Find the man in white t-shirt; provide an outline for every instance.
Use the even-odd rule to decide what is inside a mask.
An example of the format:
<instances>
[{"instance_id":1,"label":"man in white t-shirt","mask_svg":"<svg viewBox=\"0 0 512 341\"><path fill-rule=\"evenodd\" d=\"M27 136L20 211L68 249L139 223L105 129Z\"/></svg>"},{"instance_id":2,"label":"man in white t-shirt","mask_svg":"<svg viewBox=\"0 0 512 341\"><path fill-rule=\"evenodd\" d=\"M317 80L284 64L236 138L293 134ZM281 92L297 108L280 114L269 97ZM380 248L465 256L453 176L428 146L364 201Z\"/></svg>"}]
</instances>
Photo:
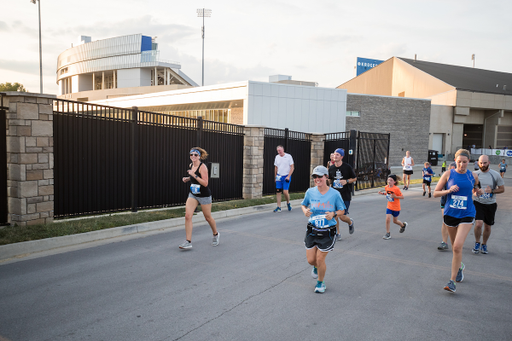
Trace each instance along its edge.
<instances>
[{"instance_id":1,"label":"man in white t-shirt","mask_svg":"<svg viewBox=\"0 0 512 341\"><path fill-rule=\"evenodd\" d=\"M284 147L280 145L276 147L278 155L276 155L274 164L275 168L275 177L276 191L277 207L273 212L281 212L281 193L284 193L285 198L287 202L288 211L291 211L292 209L290 202L290 197L288 192L291 180L291 176L294 170L294 162L292 156L289 154L284 152Z\"/></svg>"},{"instance_id":2,"label":"man in white t-shirt","mask_svg":"<svg viewBox=\"0 0 512 341\"><path fill-rule=\"evenodd\" d=\"M505 190L504 181L498 173L490 168L489 159L487 155L481 155L478 161L479 169L476 173L478 176L480 187L477 192L478 196L473 193L473 199L476 211L474 231L475 241L475 245L472 251L476 254L480 253L484 254L488 254L487 243L491 233L491 226L494 225L495 215L497 209L496 198L496 194L503 193ZM482 243L479 242L482 235ZM484 229L482 234L482 225Z\"/></svg>"}]
</instances>

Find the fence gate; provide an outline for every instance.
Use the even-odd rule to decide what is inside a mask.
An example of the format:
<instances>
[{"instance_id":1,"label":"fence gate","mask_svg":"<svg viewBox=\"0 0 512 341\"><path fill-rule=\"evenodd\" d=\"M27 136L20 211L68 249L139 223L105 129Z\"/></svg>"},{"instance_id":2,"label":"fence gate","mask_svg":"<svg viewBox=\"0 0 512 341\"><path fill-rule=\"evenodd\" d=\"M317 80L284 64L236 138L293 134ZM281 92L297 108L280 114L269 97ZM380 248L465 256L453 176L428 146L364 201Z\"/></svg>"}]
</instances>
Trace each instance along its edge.
<instances>
[{"instance_id":1,"label":"fence gate","mask_svg":"<svg viewBox=\"0 0 512 341\"><path fill-rule=\"evenodd\" d=\"M278 145L284 146L284 150L292 156L294 161L294 172L292 176L292 180L290 186L290 192L302 192L307 190L310 186L311 141L308 134L300 132L279 129L265 128L264 133L264 160L263 183L263 195L275 194L274 169L274 161L277 154L276 149Z\"/></svg>"},{"instance_id":2,"label":"fence gate","mask_svg":"<svg viewBox=\"0 0 512 341\"><path fill-rule=\"evenodd\" d=\"M330 154L337 148L343 148L345 152L344 162L348 163L353 167L358 179L355 186L355 190L385 186L389 170L389 144L390 134L369 133L352 130L349 132L331 133L326 135L324 150L324 164L330 159ZM349 152L352 151L352 156Z\"/></svg>"}]
</instances>

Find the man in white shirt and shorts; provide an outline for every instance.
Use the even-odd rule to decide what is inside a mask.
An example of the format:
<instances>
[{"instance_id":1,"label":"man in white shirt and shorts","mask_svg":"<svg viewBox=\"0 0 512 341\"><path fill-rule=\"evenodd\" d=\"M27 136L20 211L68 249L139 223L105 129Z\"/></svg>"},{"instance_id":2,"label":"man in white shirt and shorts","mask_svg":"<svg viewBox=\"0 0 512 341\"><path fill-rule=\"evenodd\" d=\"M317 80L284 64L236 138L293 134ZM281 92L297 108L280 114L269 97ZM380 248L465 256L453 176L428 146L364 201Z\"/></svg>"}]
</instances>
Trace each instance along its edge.
<instances>
[{"instance_id":1,"label":"man in white shirt and shorts","mask_svg":"<svg viewBox=\"0 0 512 341\"><path fill-rule=\"evenodd\" d=\"M284 147L281 145L277 146L277 151L278 155L276 155L274 164L275 168L275 176L276 192L277 208L272 212L281 213L281 193L284 193L285 198L287 202L288 211L293 210L290 203L289 188L291 181L291 177L294 170L294 164L293 157L289 154L284 152Z\"/></svg>"}]
</instances>

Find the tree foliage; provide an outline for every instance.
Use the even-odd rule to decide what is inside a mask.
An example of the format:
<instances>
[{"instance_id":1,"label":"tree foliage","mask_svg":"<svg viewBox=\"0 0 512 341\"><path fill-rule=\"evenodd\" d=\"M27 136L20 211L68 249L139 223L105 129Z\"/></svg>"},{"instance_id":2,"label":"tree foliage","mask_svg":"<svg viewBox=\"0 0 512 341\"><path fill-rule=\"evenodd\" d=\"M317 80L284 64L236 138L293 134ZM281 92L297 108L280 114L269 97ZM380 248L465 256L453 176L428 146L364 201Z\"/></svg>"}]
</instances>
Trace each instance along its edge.
<instances>
[{"instance_id":1,"label":"tree foliage","mask_svg":"<svg viewBox=\"0 0 512 341\"><path fill-rule=\"evenodd\" d=\"M0 91L10 91L27 92L26 88L21 84L17 82L15 83L5 82L7 83L0 83Z\"/></svg>"}]
</instances>

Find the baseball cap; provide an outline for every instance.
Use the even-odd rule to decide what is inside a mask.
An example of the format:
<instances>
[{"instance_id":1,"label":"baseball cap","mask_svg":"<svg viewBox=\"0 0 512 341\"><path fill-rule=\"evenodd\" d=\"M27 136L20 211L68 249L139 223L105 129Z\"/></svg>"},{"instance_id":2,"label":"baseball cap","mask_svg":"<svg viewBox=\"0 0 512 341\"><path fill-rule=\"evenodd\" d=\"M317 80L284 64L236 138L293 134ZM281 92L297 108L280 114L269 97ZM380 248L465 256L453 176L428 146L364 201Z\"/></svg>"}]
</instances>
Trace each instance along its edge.
<instances>
[{"instance_id":1,"label":"baseball cap","mask_svg":"<svg viewBox=\"0 0 512 341\"><path fill-rule=\"evenodd\" d=\"M326 167L321 165L318 166L313 169L313 174L316 175L321 176L328 175L328 171Z\"/></svg>"}]
</instances>

